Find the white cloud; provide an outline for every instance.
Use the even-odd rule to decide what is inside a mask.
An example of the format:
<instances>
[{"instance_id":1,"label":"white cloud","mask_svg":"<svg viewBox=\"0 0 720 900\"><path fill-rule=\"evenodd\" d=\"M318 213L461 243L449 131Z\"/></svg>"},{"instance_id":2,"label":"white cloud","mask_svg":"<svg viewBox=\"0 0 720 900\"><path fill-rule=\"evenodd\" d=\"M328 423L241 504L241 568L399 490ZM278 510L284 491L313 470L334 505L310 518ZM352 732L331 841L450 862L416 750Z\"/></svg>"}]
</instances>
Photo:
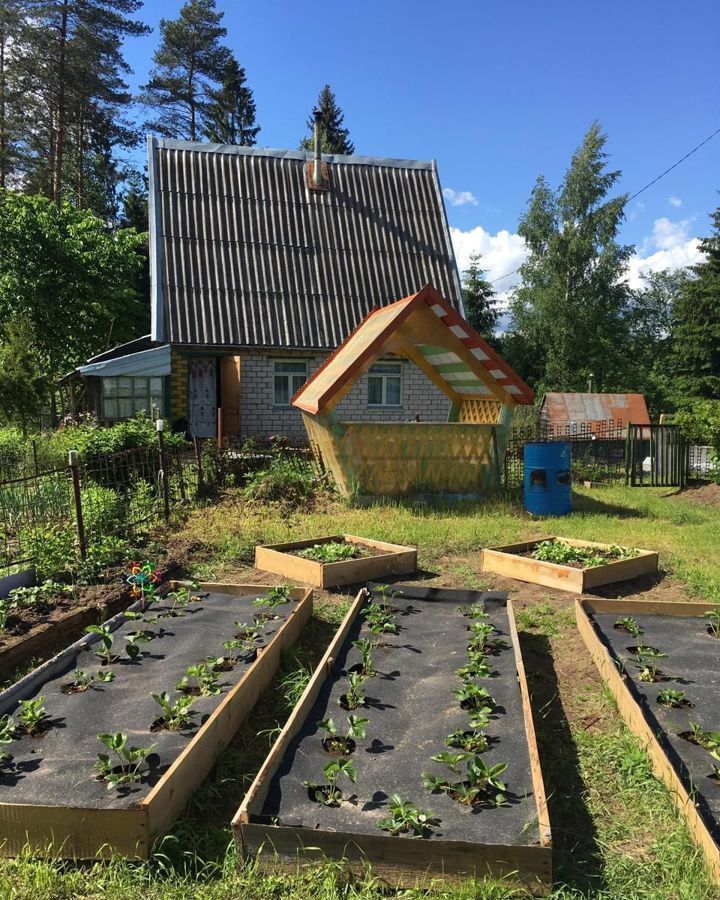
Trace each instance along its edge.
<instances>
[{"instance_id":1,"label":"white cloud","mask_svg":"<svg viewBox=\"0 0 720 900\"><path fill-rule=\"evenodd\" d=\"M668 269L673 271L682 268L700 263L704 258L699 246L699 238L690 238L669 248L659 250L648 255L635 254L629 261L627 275L627 280L631 288L637 288L641 286L642 282L641 276L646 273Z\"/></svg>"},{"instance_id":2,"label":"white cloud","mask_svg":"<svg viewBox=\"0 0 720 900\"><path fill-rule=\"evenodd\" d=\"M443 188L443 195L452 207L457 207L466 205L478 206L478 200L471 191L456 191L451 188Z\"/></svg>"},{"instance_id":3,"label":"white cloud","mask_svg":"<svg viewBox=\"0 0 720 900\"><path fill-rule=\"evenodd\" d=\"M662 217L654 221L652 235L650 240L652 245L659 250L671 250L683 244L687 243L689 236L690 219L686 219L674 222L666 217Z\"/></svg>"},{"instance_id":4,"label":"white cloud","mask_svg":"<svg viewBox=\"0 0 720 900\"><path fill-rule=\"evenodd\" d=\"M673 195L668 198L668 201L673 207L678 208L682 205L683 201L679 198Z\"/></svg>"}]
</instances>

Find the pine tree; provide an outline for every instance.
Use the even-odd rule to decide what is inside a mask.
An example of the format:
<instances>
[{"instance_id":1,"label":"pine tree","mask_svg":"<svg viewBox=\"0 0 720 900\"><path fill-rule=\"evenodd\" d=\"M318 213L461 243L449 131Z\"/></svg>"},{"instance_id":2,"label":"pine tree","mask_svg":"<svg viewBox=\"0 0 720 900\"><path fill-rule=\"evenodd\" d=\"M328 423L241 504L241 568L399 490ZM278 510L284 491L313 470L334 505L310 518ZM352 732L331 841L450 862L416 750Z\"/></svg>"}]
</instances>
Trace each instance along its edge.
<instances>
[{"instance_id":1,"label":"pine tree","mask_svg":"<svg viewBox=\"0 0 720 900\"><path fill-rule=\"evenodd\" d=\"M599 390L613 390L623 380L625 320L630 293L622 277L633 248L617 243L617 236L624 214L626 195L607 198L621 172L606 170L605 136L597 123L593 124L575 153L560 189L554 193L543 177L538 178L518 231L525 238L530 254L520 270L523 282L511 299L511 324L507 344L515 358L511 362L537 387L548 390L572 391L585 390L589 373L593 373Z\"/></svg>"},{"instance_id":2,"label":"pine tree","mask_svg":"<svg viewBox=\"0 0 720 900\"><path fill-rule=\"evenodd\" d=\"M173 20L162 19L160 25L161 43L154 55L154 66L141 98L145 105L157 111L157 117L147 125L165 136L195 140L203 133L213 85L221 81L231 52L219 42L226 34L226 29L220 24L224 14L216 10L215 0L189 0L181 9L179 17Z\"/></svg>"},{"instance_id":3,"label":"pine tree","mask_svg":"<svg viewBox=\"0 0 720 900\"><path fill-rule=\"evenodd\" d=\"M354 155L355 149L354 145L349 138L349 130L343 126L344 115L337 103L335 95L327 83L320 92L317 104L307 122L311 135L303 139L300 145L300 149L308 151L314 149L314 127L316 112L320 117L320 132L322 153Z\"/></svg>"},{"instance_id":4,"label":"pine tree","mask_svg":"<svg viewBox=\"0 0 720 900\"><path fill-rule=\"evenodd\" d=\"M494 333L498 325L499 315L495 293L490 283L485 279L485 273L480 264L481 253L473 253L470 257L470 263L467 269L463 272L462 287L463 298L467 320L470 324L480 335L492 344L494 340Z\"/></svg>"},{"instance_id":5,"label":"pine tree","mask_svg":"<svg viewBox=\"0 0 720 900\"><path fill-rule=\"evenodd\" d=\"M19 81L17 60L18 44L21 31L21 16L18 0L4 0L0 7L0 189L9 186L10 180L17 171L22 133L22 92Z\"/></svg>"},{"instance_id":6,"label":"pine tree","mask_svg":"<svg viewBox=\"0 0 720 900\"><path fill-rule=\"evenodd\" d=\"M246 86L246 76L245 69L241 67L235 57L231 56L228 60L223 71L221 88L208 91L210 101L206 113L205 133L210 141L245 146L253 146L260 129L256 124L256 106L251 89Z\"/></svg>"},{"instance_id":7,"label":"pine tree","mask_svg":"<svg viewBox=\"0 0 720 900\"><path fill-rule=\"evenodd\" d=\"M713 233L700 241L700 248L706 256L706 261L692 267L693 278L685 284L673 313L671 366L676 379L675 390L679 401L692 397L711 399L720 399L720 207L711 214Z\"/></svg>"}]
</instances>

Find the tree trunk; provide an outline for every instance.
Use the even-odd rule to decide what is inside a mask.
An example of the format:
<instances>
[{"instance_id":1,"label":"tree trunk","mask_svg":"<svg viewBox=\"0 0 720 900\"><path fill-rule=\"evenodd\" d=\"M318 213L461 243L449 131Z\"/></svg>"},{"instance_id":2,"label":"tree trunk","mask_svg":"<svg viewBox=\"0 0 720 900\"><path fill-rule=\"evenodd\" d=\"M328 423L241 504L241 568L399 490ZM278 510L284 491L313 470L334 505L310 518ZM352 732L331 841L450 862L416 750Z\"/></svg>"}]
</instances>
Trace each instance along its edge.
<instances>
[{"instance_id":1,"label":"tree trunk","mask_svg":"<svg viewBox=\"0 0 720 900\"><path fill-rule=\"evenodd\" d=\"M65 131L66 122L65 95L67 37L69 12L68 8L69 0L63 0L59 33L59 47L56 76L58 91L55 115L54 156L53 162L52 199L59 204L62 198L62 188L64 157Z\"/></svg>"},{"instance_id":2,"label":"tree trunk","mask_svg":"<svg viewBox=\"0 0 720 900\"><path fill-rule=\"evenodd\" d=\"M0 33L0 188L5 189L8 172L7 148L8 144L7 135L7 105L6 101L7 85L6 62L6 47L7 35L3 29Z\"/></svg>"}]
</instances>

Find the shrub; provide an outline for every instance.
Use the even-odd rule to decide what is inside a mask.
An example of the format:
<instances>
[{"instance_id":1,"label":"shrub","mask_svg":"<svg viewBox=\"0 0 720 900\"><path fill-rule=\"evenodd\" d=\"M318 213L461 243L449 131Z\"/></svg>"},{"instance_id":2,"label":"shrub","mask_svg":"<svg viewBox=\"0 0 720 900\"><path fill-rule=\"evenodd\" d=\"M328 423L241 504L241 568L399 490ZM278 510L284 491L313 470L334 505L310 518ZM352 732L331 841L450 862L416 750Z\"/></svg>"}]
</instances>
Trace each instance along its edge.
<instances>
[{"instance_id":1,"label":"shrub","mask_svg":"<svg viewBox=\"0 0 720 900\"><path fill-rule=\"evenodd\" d=\"M37 577L41 580L51 580L68 575L77 558L76 537L74 526L67 525L54 525L38 526L25 530L21 536L21 543L28 556L33 558Z\"/></svg>"},{"instance_id":2,"label":"shrub","mask_svg":"<svg viewBox=\"0 0 720 900\"><path fill-rule=\"evenodd\" d=\"M710 468L709 476L715 481L720 483L720 400L697 400L691 405L675 414L674 422L679 425L685 437L697 444L708 445L711 449Z\"/></svg>"},{"instance_id":3,"label":"shrub","mask_svg":"<svg viewBox=\"0 0 720 900\"><path fill-rule=\"evenodd\" d=\"M0 429L0 480L9 479L21 474L21 470L26 459L27 445L18 429L8 427Z\"/></svg>"},{"instance_id":4,"label":"shrub","mask_svg":"<svg viewBox=\"0 0 720 900\"><path fill-rule=\"evenodd\" d=\"M120 493L113 489L94 484L90 484L81 491L83 515L86 533L88 537L101 536L108 532L117 531L125 521L128 506L127 502Z\"/></svg>"},{"instance_id":5,"label":"shrub","mask_svg":"<svg viewBox=\"0 0 720 900\"><path fill-rule=\"evenodd\" d=\"M311 465L307 462L287 457L279 456L272 460L266 468L254 473L249 477L245 490L245 496L249 499L263 501L282 501L292 506L304 504L315 499L318 493L325 489L324 481L317 476Z\"/></svg>"}]
</instances>

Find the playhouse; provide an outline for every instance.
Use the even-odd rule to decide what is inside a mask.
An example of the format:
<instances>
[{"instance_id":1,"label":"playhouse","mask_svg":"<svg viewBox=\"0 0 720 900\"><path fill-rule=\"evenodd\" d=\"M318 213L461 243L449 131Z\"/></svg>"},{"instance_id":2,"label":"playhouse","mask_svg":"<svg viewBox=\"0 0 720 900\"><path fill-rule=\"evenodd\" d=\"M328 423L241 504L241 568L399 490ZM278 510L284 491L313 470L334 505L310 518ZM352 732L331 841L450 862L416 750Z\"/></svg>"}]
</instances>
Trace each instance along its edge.
<instances>
[{"instance_id":1,"label":"playhouse","mask_svg":"<svg viewBox=\"0 0 720 900\"><path fill-rule=\"evenodd\" d=\"M371 312L294 396L292 405L301 410L311 446L344 496L400 496L412 493L449 494L485 494L500 487L500 469L514 406L533 404L533 391L430 284L419 292ZM409 359L449 398L452 403L447 422L340 422L334 413L338 404L368 369L380 359L395 355Z\"/></svg>"}]
</instances>

